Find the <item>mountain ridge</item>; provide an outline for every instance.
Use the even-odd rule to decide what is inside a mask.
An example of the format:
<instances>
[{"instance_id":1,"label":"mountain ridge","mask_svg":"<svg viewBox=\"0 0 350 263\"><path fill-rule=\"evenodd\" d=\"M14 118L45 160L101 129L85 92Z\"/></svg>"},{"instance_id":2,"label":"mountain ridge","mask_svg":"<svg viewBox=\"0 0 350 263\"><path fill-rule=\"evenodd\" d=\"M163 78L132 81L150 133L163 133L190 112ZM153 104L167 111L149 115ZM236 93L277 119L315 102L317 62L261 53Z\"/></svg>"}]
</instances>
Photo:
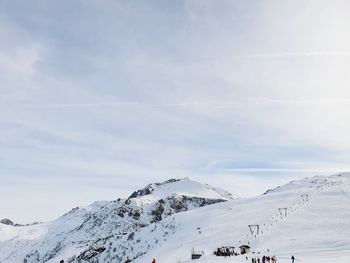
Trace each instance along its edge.
<instances>
[{"instance_id":1,"label":"mountain ridge","mask_svg":"<svg viewBox=\"0 0 350 263\"><path fill-rule=\"evenodd\" d=\"M78 262L84 262L104 251L106 247L99 244L115 239L118 247L118 241L120 249L124 249L122 242L130 243L135 232L158 222L174 214L217 203L235 199L226 191L183 178L184 179L171 179L161 183L150 184L144 188L136 191L127 198L110 201L97 201L86 207L78 207L74 208L54 221L44 223L30 228L20 227L13 231L12 237L3 241L2 247L9 250L9 255L2 257L0 261L16 262L23 257L23 262L49 262L73 244L76 248L77 254L74 260ZM23 244L25 253L18 255L11 253L11 241ZM116 260L126 261L130 258L134 258L145 252L143 247L142 252L124 254ZM8 231L7 236L12 234Z\"/></svg>"},{"instance_id":2,"label":"mountain ridge","mask_svg":"<svg viewBox=\"0 0 350 263\"><path fill-rule=\"evenodd\" d=\"M213 250L224 245L238 247L243 244L249 244L255 254L248 254L249 258L264 253L276 254L280 263L287 262L293 253L305 262L322 262L322 258L336 258L338 263L344 263L350 255L350 238L344 232L350 225L349 219L350 213L350 175L346 173L327 176L317 176L292 181L284 185L269 190L265 194L249 198L236 198L225 191L184 178L151 184L132 193L128 198L111 201L97 201L87 207L75 208L54 221L26 227L14 227L0 224L0 262L18 263L47 262L52 263L62 261L74 263L102 263L150 262L154 256L160 262L189 262L190 251L194 248L205 253L197 262L226 262L225 259L213 256ZM246 258L239 256L229 259L229 262L240 262ZM260 225L258 230L249 231L248 225ZM313 234L305 236L305 231Z\"/></svg>"}]
</instances>

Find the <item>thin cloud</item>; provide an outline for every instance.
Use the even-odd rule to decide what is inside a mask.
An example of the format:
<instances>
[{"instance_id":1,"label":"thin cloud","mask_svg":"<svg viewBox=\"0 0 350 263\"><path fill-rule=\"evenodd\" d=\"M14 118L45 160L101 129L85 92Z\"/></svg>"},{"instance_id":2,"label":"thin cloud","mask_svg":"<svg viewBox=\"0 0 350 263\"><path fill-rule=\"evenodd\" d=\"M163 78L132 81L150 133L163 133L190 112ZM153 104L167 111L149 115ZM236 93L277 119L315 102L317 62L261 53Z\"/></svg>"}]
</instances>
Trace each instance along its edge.
<instances>
[{"instance_id":1,"label":"thin cloud","mask_svg":"<svg viewBox=\"0 0 350 263\"><path fill-rule=\"evenodd\" d=\"M278 53L280 52L272 53L264 53L247 55L239 56L235 56L232 58L279 58L300 57L340 57L338 56L345 57L350 57L350 52L344 51L340 52L336 51L332 51L328 52L284 52Z\"/></svg>"},{"instance_id":2,"label":"thin cloud","mask_svg":"<svg viewBox=\"0 0 350 263\"><path fill-rule=\"evenodd\" d=\"M341 171L350 171L350 167L345 169L337 168L328 168L330 169L324 168L319 168L321 169L315 168L311 169L313 168L308 169L304 168L297 169L293 168L231 168L217 169L217 171L226 172L240 172L247 173L245 172L254 173L263 173L267 172L278 173L284 172L297 173L301 172L312 173L335 173Z\"/></svg>"},{"instance_id":3,"label":"thin cloud","mask_svg":"<svg viewBox=\"0 0 350 263\"><path fill-rule=\"evenodd\" d=\"M233 60L250 59L256 59L277 58L284 59L295 58L322 57L350 57L350 51L331 51L327 52L278 52L264 53L260 53L241 55L234 55L222 57L212 57L193 59L185 61L178 61L178 63L191 64L216 62L217 61ZM164 61L162 64L165 65Z\"/></svg>"},{"instance_id":4,"label":"thin cloud","mask_svg":"<svg viewBox=\"0 0 350 263\"><path fill-rule=\"evenodd\" d=\"M134 102L114 102L92 103L67 103L45 104L14 104L14 106L18 106L26 108L61 109L68 108L112 107L132 107L136 106L145 107L177 107L200 106L205 106L222 108L239 105L246 104L312 104L327 104L350 103L350 99L344 98L311 99L307 100L303 99L279 99L259 97L257 98L245 98L234 100L213 100L199 101L176 103L156 103Z\"/></svg>"}]
</instances>

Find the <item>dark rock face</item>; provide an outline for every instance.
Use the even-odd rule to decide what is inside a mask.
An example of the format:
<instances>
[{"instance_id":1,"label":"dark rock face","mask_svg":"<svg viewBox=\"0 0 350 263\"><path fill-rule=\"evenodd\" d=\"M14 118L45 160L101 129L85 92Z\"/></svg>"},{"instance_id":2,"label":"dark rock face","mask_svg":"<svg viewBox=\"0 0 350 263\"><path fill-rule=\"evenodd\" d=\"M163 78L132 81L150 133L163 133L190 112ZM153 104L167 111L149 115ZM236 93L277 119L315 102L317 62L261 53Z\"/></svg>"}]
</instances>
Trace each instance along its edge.
<instances>
[{"instance_id":1,"label":"dark rock face","mask_svg":"<svg viewBox=\"0 0 350 263\"><path fill-rule=\"evenodd\" d=\"M208 205L224 202L228 201L227 200L221 199L211 199L199 197L179 196L171 196L173 197L168 197L165 202L169 202L171 210L167 211L167 215L174 214L172 213L177 213L187 211L192 207L202 207Z\"/></svg>"},{"instance_id":2,"label":"dark rock face","mask_svg":"<svg viewBox=\"0 0 350 263\"><path fill-rule=\"evenodd\" d=\"M152 214L153 218L151 222L152 223L157 222L162 220L162 215L165 209L164 204L165 206L165 203L163 199L160 199L157 203L154 210L153 210L151 214Z\"/></svg>"},{"instance_id":3,"label":"dark rock face","mask_svg":"<svg viewBox=\"0 0 350 263\"><path fill-rule=\"evenodd\" d=\"M201 207L218 203L225 202L228 200L220 199L212 199L197 197L182 196L174 195L175 196L167 197L165 200L161 199L157 202L151 213L152 217L151 223L157 222L161 221L164 217L169 216L176 213L187 211L195 207Z\"/></svg>"},{"instance_id":4,"label":"dark rock face","mask_svg":"<svg viewBox=\"0 0 350 263\"><path fill-rule=\"evenodd\" d=\"M0 223L7 225L13 226L14 224L14 222L9 219L2 219L1 221L0 219Z\"/></svg>"},{"instance_id":5,"label":"dark rock face","mask_svg":"<svg viewBox=\"0 0 350 263\"><path fill-rule=\"evenodd\" d=\"M122 218L125 218L123 217L128 216L136 220L139 220L141 216L142 211L139 210L139 209L129 205L123 204L122 206L117 209L117 215Z\"/></svg>"},{"instance_id":6,"label":"dark rock face","mask_svg":"<svg viewBox=\"0 0 350 263\"><path fill-rule=\"evenodd\" d=\"M183 199L176 198L172 198L168 200L170 201L170 207L176 212L174 213L178 212L187 211L188 209L187 205L183 201Z\"/></svg>"},{"instance_id":7,"label":"dark rock face","mask_svg":"<svg viewBox=\"0 0 350 263\"><path fill-rule=\"evenodd\" d=\"M161 183L155 183L155 185L159 186L172 183L180 181L182 179L170 179Z\"/></svg>"},{"instance_id":8,"label":"dark rock face","mask_svg":"<svg viewBox=\"0 0 350 263\"><path fill-rule=\"evenodd\" d=\"M191 197L183 196L184 200L188 202L198 204L198 207L201 207L218 203L225 202L228 200L220 199L210 199L198 197Z\"/></svg>"},{"instance_id":9,"label":"dark rock face","mask_svg":"<svg viewBox=\"0 0 350 263\"><path fill-rule=\"evenodd\" d=\"M154 189L153 189L152 185L147 186L146 188L133 192L129 198L128 199L134 198L142 196L148 195L152 193Z\"/></svg>"},{"instance_id":10,"label":"dark rock face","mask_svg":"<svg viewBox=\"0 0 350 263\"><path fill-rule=\"evenodd\" d=\"M134 232L133 232L129 234L127 240L129 241L134 239Z\"/></svg>"},{"instance_id":11,"label":"dark rock face","mask_svg":"<svg viewBox=\"0 0 350 263\"><path fill-rule=\"evenodd\" d=\"M136 220L138 220L139 219L141 215L139 211L137 210L132 214L132 218Z\"/></svg>"},{"instance_id":12,"label":"dark rock face","mask_svg":"<svg viewBox=\"0 0 350 263\"><path fill-rule=\"evenodd\" d=\"M130 199L143 196L152 194L152 193L154 190L154 184L151 184L149 185L144 188L137 191L133 192L130 196L125 202L127 203Z\"/></svg>"},{"instance_id":13,"label":"dark rock face","mask_svg":"<svg viewBox=\"0 0 350 263\"><path fill-rule=\"evenodd\" d=\"M77 261L79 262L84 261L91 262L95 262L90 260L94 258L98 255L104 251L105 251L106 248L102 246L103 247L92 247L88 250L85 251L77 257Z\"/></svg>"},{"instance_id":14,"label":"dark rock face","mask_svg":"<svg viewBox=\"0 0 350 263\"><path fill-rule=\"evenodd\" d=\"M182 179L170 179L161 183L156 183L147 185L146 187L137 191L133 192L130 196L126 201L127 203L129 199L138 197L152 194L152 193L155 189L157 187L168 184L180 181Z\"/></svg>"}]
</instances>

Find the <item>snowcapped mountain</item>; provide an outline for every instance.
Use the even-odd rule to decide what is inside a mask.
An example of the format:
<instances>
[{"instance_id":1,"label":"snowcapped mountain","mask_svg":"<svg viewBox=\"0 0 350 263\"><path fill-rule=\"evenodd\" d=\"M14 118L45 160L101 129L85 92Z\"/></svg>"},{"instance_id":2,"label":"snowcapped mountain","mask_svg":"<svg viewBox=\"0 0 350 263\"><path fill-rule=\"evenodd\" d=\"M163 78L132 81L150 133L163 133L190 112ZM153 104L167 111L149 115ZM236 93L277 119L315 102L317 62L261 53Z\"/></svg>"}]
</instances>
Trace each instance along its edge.
<instances>
[{"instance_id":1,"label":"snowcapped mountain","mask_svg":"<svg viewBox=\"0 0 350 263\"><path fill-rule=\"evenodd\" d=\"M278 262L291 262L291 255L295 256L297 262L334 262L341 263L350 262L350 209L350 174L338 174L330 176L317 176L291 182L285 185L268 191L263 195L252 198L241 199L219 204L194 211L176 215L177 231L161 246L156 247L134 262L151 262L152 257L157 258L159 262L178 262L185 263L189 262L191 248L197 251L203 251L205 255L195 261L208 263L215 262L251 262L251 258L276 255ZM217 248L224 246L233 246L238 253L240 245L250 245L252 252L248 254L225 258L214 256L213 251ZM164 224L171 220L166 219Z\"/></svg>"},{"instance_id":2,"label":"snowcapped mountain","mask_svg":"<svg viewBox=\"0 0 350 263\"><path fill-rule=\"evenodd\" d=\"M57 262L63 258L66 262L126 262L137 258L144 254L150 249L158 245L160 241L158 236L167 237L176 230L175 223L164 225L161 221L174 214L213 204L232 200L236 198L226 191L186 179L172 179L162 183L151 184L142 189L135 192L127 199L119 199L112 201L104 201L96 202L87 207L75 208L56 220L51 222L27 226L13 226L8 219L2 222L7 224L0 224L0 262L22 262L26 263L35 262ZM140 234L148 231L153 232L154 239L149 239L148 236L135 238Z\"/></svg>"},{"instance_id":3,"label":"snowcapped mountain","mask_svg":"<svg viewBox=\"0 0 350 263\"><path fill-rule=\"evenodd\" d=\"M330 176L317 176L291 182L283 186L268 190L265 194L251 198L237 198L224 191L186 179L172 180L157 184L152 184L131 194L129 198L106 202L96 202L88 207L76 208L54 221L36 225L15 227L10 225L0 224L0 262L51 262L91 262L123 263L127 262L142 263L152 262L152 258L156 258L157 262L178 263L195 262L190 259L192 249L203 254L196 262L251 262L251 258L266 255L276 255L278 262L291 262L290 258L293 254L298 262L327 262L348 263L350 259L350 185L350 174L339 174ZM251 253L226 258L213 255L214 250L223 246L235 247L237 253L241 245L250 245Z\"/></svg>"}]
</instances>

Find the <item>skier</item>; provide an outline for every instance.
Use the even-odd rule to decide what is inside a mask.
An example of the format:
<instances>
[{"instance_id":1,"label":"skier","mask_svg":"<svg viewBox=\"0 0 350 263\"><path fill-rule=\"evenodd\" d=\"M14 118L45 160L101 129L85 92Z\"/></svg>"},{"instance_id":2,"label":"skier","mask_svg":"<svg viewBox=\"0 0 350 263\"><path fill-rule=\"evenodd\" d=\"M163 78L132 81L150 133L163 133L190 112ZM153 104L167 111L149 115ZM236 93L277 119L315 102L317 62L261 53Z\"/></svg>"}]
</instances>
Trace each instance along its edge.
<instances>
[{"instance_id":1,"label":"skier","mask_svg":"<svg viewBox=\"0 0 350 263\"><path fill-rule=\"evenodd\" d=\"M152 263L156 263L156 259L154 258L153 257Z\"/></svg>"},{"instance_id":2,"label":"skier","mask_svg":"<svg viewBox=\"0 0 350 263\"><path fill-rule=\"evenodd\" d=\"M292 258L292 263L294 263L295 259L294 255L292 255L291 260Z\"/></svg>"}]
</instances>

